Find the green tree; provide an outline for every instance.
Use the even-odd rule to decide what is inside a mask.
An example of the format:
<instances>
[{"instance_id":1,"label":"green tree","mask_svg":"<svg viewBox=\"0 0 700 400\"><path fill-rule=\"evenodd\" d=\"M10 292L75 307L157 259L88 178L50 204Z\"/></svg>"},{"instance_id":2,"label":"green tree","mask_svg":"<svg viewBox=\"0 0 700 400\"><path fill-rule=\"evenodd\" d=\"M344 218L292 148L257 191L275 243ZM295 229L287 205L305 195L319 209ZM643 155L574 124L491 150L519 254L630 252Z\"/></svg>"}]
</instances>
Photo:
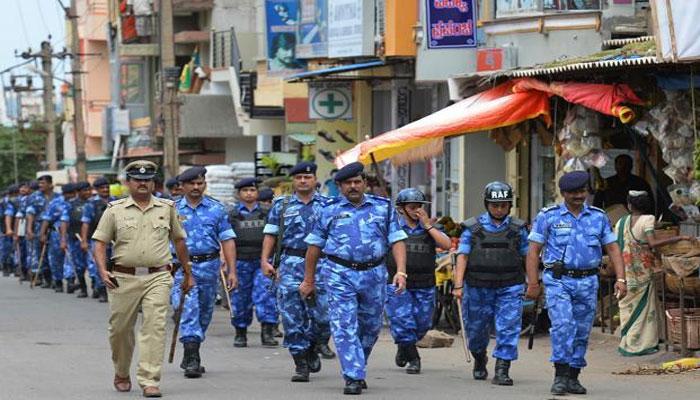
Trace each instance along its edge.
<instances>
[{"instance_id":1,"label":"green tree","mask_svg":"<svg viewBox=\"0 0 700 400\"><path fill-rule=\"evenodd\" d=\"M36 172L42 169L43 158L45 143L45 135L39 129L39 125L33 125L21 132L15 127L4 127L0 126L0 188L4 188L9 185L15 183L14 170L14 154L16 154L17 160L17 168L18 182L34 179L36 176ZM16 141L13 145L13 139Z\"/></svg>"}]
</instances>

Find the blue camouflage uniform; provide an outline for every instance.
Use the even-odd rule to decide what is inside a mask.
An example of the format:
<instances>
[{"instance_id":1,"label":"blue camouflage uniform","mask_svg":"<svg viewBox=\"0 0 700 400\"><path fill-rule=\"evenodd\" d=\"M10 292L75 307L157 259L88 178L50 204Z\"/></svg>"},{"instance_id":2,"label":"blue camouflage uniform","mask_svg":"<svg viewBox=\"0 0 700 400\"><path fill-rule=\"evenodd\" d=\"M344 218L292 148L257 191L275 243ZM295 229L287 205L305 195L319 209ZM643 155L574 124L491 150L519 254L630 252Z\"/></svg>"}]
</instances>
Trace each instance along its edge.
<instances>
[{"instance_id":1,"label":"blue camouflage uniform","mask_svg":"<svg viewBox=\"0 0 700 400\"><path fill-rule=\"evenodd\" d=\"M432 325L432 320L435 303L435 295L434 272L431 286L425 287L409 287L401 293L395 293L396 287L390 282L387 286L387 298L385 310L390 323L390 328L395 344L402 345L414 344L423 338ZM411 228L406 222L404 218L399 217L399 225L409 237L422 235L428 232L419 224L415 228ZM413 275L407 264L407 272L410 280ZM434 259L429 269L434 270ZM434 247L434 240L429 240Z\"/></svg>"},{"instance_id":2,"label":"blue camouflage uniform","mask_svg":"<svg viewBox=\"0 0 700 400\"><path fill-rule=\"evenodd\" d=\"M2 254L4 254L0 260L0 263L4 265L10 265L13 271L15 264L15 252L13 246L13 237L8 235L2 237L2 242L1 244L3 248ZM2 216L2 224L5 225L5 217L15 218L14 217L17 211L18 200L17 196L8 196L4 199L4 212ZM11 229L15 229L13 225Z\"/></svg>"},{"instance_id":3,"label":"blue camouflage uniform","mask_svg":"<svg viewBox=\"0 0 700 400\"><path fill-rule=\"evenodd\" d=\"M277 324L278 316L276 300L271 279L262 273L260 262L260 253L253 259L243 259L239 251L237 255L236 269L238 280L238 288L230 293L234 317L231 322L235 328L247 328L252 322L254 309L259 322L267 324ZM238 213L243 217L260 210L259 202L250 211L243 203L233 206L238 208Z\"/></svg>"},{"instance_id":4,"label":"blue camouflage uniform","mask_svg":"<svg viewBox=\"0 0 700 400\"><path fill-rule=\"evenodd\" d=\"M385 300L387 276L384 258L390 250L390 245L408 237L398 224L397 215L389 200L378 196L364 195L362 204L356 207L343 196L327 201L314 224L314 229L306 238L306 244L320 247L327 258L321 273L321 280L328 290L330 326L340 361L343 376L347 379L365 380L367 361L381 329L383 308ZM336 257L346 262L375 264L375 266L364 270L351 269L332 260Z\"/></svg>"},{"instance_id":5,"label":"blue camouflage uniform","mask_svg":"<svg viewBox=\"0 0 700 400\"><path fill-rule=\"evenodd\" d=\"M94 221L97 217L97 208L100 203L108 203L117 199L112 195L103 200L99 195L95 195L87 201L82 211L81 222L95 227L98 221ZM100 289L104 287L104 285L98 272L96 263L94 259L94 239L89 239L89 250L87 256L87 265L88 273L93 282L93 289ZM111 243L107 247L107 260L111 260ZM88 238L92 238L92 233L89 232Z\"/></svg>"},{"instance_id":6,"label":"blue camouflage uniform","mask_svg":"<svg viewBox=\"0 0 700 400\"><path fill-rule=\"evenodd\" d=\"M469 350L478 353L486 351L489 341L489 336L492 325L495 325L496 345L492 355L494 358L511 361L518 359L518 342L521 330L524 284L520 283L498 287L483 287L471 286L465 282L462 301L464 313L463 318L468 339ZM499 224L495 224L487 212L479 216L477 220L481 228L490 233L498 233L509 229L513 217L508 216ZM472 252L473 236L471 229L464 229L460 239L457 253L468 256ZM524 226L519 229L519 246L518 251L523 257L527 255L528 249L528 232Z\"/></svg>"},{"instance_id":7,"label":"blue camouflage uniform","mask_svg":"<svg viewBox=\"0 0 700 400\"><path fill-rule=\"evenodd\" d=\"M563 261L565 269L574 270L589 270L598 268L602 258L602 246L612 243L616 240L606 213L601 209L585 205L577 218L567 208L565 203L542 210L537 216L528 240L544 245L542 260L546 267L558 261ZM596 275L579 278L573 278L565 275L556 280L551 270L546 269L543 275L549 317L552 324L550 331L552 346L552 355L550 360L554 363L567 364L574 368L582 368L586 366L585 355L595 313L599 281Z\"/></svg>"},{"instance_id":8,"label":"blue camouflage uniform","mask_svg":"<svg viewBox=\"0 0 700 400\"><path fill-rule=\"evenodd\" d=\"M60 217L64 208L68 207L68 203L62 195L54 198L47 206L41 217L42 221L48 221L47 236L48 243L46 252L48 256L49 265L52 273L52 277L55 282L59 282L63 280L64 276L64 267L65 255L60 246L60 235L59 230L61 222Z\"/></svg>"},{"instance_id":9,"label":"blue camouflage uniform","mask_svg":"<svg viewBox=\"0 0 700 400\"><path fill-rule=\"evenodd\" d=\"M228 216L224 205L211 197L203 196L201 202L193 208L184 196L175 204L179 217L187 234L186 243L190 256L199 256L212 255L213 259L207 261L192 263L192 274L195 280L195 284L186 295L181 319L180 332L180 343L200 343L204 341L207 328L211 322L220 275L221 262L218 255L220 251L220 242L234 239L236 236L228 220ZM176 310L179 306L183 273L180 268L175 275L175 281L171 294L171 304Z\"/></svg>"},{"instance_id":10,"label":"blue camouflage uniform","mask_svg":"<svg viewBox=\"0 0 700 400\"><path fill-rule=\"evenodd\" d=\"M35 237L31 244L29 242L31 260L30 264L33 272L36 272L38 268L41 271L49 271L50 268L48 258L45 253L41 268L39 268L39 260L41 256L41 244L39 238L42 221L42 217L48 206L53 201L61 195L54 193L47 199L42 192L37 190L29 196L26 212L26 215L33 215L34 217L33 230ZM48 243L46 251L48 253Z\"/></svg>"},{"instance_id":11,"label":"blue camouflage uniform","mask_svg":"<svg viewBox=\"0 0 700 400\"><path fill-rule=\"evenodd\" d=\"M24 235L19 236L19 256L21 259L21 263L23 272L28 272L31 261L30 246L27 245L27 241ZM29 195L24 195L19 197L18 205L19 205L14 217L20 220L20 223L26 224L26 212L28 204L31 194ZM26 234L26 227L25 229L25 236Z\"/></svg>"},{"instance_id":12,"label":"blue camouflage uniform","mask_svg":"<svg viewBox=\"0 0 700 400\"><path fill-rule=\"evenodd\" d=\"M64 263L64 278L71 279L76 276L83 276L87 268L87 255L82 249L80 245L80 240L75 235L76 232L71 232L69 227L66 234L66 240L67 246ZM73 214L75 208L85 207L87 201L82 200L77 196L72 199L68 200L62 209L59 219L63 223L71 224L71 214ZM82 208L79 213L82 217Z\"/></svg>"},{"instance_id":13,"label":"blue camouflage uniform","mask_svg":"<svg viewBox=\"0 0 700 400\"><path fill-rule=\"evenodd\" d=\"M311 231L313 221L328 198L316 192L309 203L305 204L294 194L287 197L280 197L275 200L268 215L268 220L263 231L266 235L278 236L280 228L280 216L284 206L284 235L281 239L282 252L278 274L279 280L277 291L277 303L285 334L283 344L292 355L299 355L305 352L320 339L316 334L313 322L327 320L328 309L324 307L325 300L317 294L316 307L311 307L301 296L298 289L304 277L305 267L305 257L300 254L306 252L307 244L303 241Z\"/></svg>"}]
</instances>

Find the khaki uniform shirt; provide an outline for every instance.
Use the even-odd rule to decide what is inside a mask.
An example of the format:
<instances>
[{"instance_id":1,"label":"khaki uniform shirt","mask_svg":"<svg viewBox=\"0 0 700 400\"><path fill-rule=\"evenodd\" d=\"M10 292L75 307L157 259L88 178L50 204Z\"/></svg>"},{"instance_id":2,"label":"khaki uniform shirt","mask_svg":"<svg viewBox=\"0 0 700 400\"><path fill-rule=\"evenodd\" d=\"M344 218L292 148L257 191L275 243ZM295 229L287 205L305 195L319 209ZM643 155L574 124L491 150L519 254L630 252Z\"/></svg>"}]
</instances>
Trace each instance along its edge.
<instances>
[{"instance_id":1,"label":"khaki uniform shirt","mask_svg":"<svg viewBox=\"0 0 700 400\"><path fill-rule=\"evenodd\" d=\"M92 237L95 240L107 243L114 240L113 253L113 260L115 264L127 267L157 267L171 263L172 257L169 245L171 240L184 239L186 234L178 218L176 210L172 201L159 198L152 196L148 206L142 210L135 202L131 196L109 203Z\"/></svg>"}]
</instances>

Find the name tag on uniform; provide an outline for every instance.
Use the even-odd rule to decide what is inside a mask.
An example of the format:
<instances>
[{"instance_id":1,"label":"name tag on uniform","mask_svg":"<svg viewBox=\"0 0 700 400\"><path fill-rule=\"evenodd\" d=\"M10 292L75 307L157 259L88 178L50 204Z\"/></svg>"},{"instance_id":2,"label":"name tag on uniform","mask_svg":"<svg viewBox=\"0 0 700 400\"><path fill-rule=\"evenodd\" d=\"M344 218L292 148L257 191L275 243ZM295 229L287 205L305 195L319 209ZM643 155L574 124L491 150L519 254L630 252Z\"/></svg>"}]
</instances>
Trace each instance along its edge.
<instances>
[{"instance_id":1,"label":"name tag on uniform","mask_svg":"<svg viewBox=\"0 0 700 400\"><path fill-rule=\"evenodd\" d=\"M286 211L284 215L285 218L288 218L300 215L298 210L292 210L290 211Z\"/></svg>"},{"instance_id":2,"label":"name tag on uniform","mask_svg":"<svg viewBox=\"0 0 700 400\"><path fill-rule=\"evenodd\" d=\"M348 212L343 212L332 217L332 221L334 220L338 220L352 218L352 214Z\"/></svg>"},{"instance_id":3,"label":"name tag on uniform","mask_svg":"<svg viewBox=\"0 0 700 400\"><path fill-rule=\"evenodd\" d=\"M242 229L248 229L261 228L265 226L265 222L262 220L251 220L247 221L241 221L239 224L239 228Z\"/></svg>"},{"instance_id":4,"label":"name tag on uniform","mask_svg":"<svg viewBox=\"0 0 700 400\"><path fill-rule=\"evenodd\" d=\"M431 246L427 244L417 243L410 243L406 245L406 248L407 252L414 253L429 253L431 250Z\"/></svg>"},{"instance_id":5,"label":"name tag on uniform","mask_svg":"<svg viewBox=\"0 0 700 400\"><path fill-rule=\"evenodd\" d=\"M574 226L571 223L567 222L559 222L561 223L557 223L553 224L553 229L570 229Z\"/></svg>"}]
</instances>

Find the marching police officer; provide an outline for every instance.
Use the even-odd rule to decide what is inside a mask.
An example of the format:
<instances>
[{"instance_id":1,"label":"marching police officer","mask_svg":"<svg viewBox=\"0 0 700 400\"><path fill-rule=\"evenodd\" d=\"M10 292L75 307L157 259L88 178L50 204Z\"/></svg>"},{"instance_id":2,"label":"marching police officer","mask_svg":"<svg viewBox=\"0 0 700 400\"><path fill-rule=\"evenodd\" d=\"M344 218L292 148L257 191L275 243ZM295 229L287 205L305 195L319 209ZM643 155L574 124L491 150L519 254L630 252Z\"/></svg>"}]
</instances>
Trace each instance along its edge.
<instances>
[{"instance_id":1,"label":"marching police officer","mask_svg":"<svg viewBox=\"0 0 700 400\"><path fill-rule=\"evenodd\" d=\"M552 347L551 361L555 367L555 376L551 391L554 395L573 394L585 394L586 390L578 380L581 369L586 366L585 354L596 308L596 297L599 283L597 275L604 247L612 262L617 278L615 289L619 297L626 295L626 283L621 254L607 216L603 210L585 204L589 174L584 171L575 171L563 175L559 181L559 188L564 199L564 203L543 209L537 216L529 236L529 249L526 263L528 279L527 297L533 299L539 294L538 271L540 252L543 248L542 259L546 269L543 274L548 312L552 325L550 332Z\"/></svg>"},{"instance_id":2,"label":"marching police officer","mask_svg":"<svg viewBox=\"0 0 700 400\"><path fill-rule=\"evenodd\" d=\"M182 196L182 188L181 184L178 180L178 177L173 177L166 180L165 185L166 189L168 190L168 194L170 198L174 201L178 201Z\"/></svg>"},{"instance_id":3,"label":"marching police officer","mask_svg":"<svg viewBox=\"0 0 700 400\"><path fill-rule=\"evenodd\" d=\"M458 249L457 268L455 273L453 295L462 302L464 313L463 317L470 350L474 358L473 379L484 380L489 376L486 367L490 328L495 325L496 345L493 354L496 361L493 384L511 386L513 382L509 375L511 361L516 360L518 355L517 347L521 329L522 307L522 297L525 279L524 268L524 258L528 251L527 233L525 222L510 216L513 199L513 192L511 186L505 183L496 181L486 185L484 191L484 204L486 212L477 217L470 218L463 224L464 228Z\"/></svg>"},{"instance_id":4,"label":"marching police officer","mask_svg":"<svg viewBox=\"0 0 700 400\"><path fill-rule=\"evenodd\" d=\"M76 196L76 188L74 183L68 183L62 186L62 195L55 198L50 202L41 217L42 219L40 240L42 244L47 242L47 252L50 266L53 278L53 287L57 293L63 291L63 284L65 255L60 246L61 239L59 230L61 224L60 217L65 207L68 207L68 201Z\"/></svg>"},{"instance_id":5,"label":"marching police officer","mask_svg":"<svg viewBox=\"0 0 700 400\"><path fill-rule=\"evenodd\" d=\"M26 239L27 225L26 212L29 200L33 192L38 189L38 183L35 181L23 183L20 187L20 193L18 209L15 214L15 233L20 261L19 263L22 268L20 280L25 281L29 280L29 271L31 263L30 254L30 247Z\"/></svg>"},{"instance_id":6,"label":"marching police officer","mask_svg":"<svg viewBox=\"0 0 700 400\"><path fill-rule=\"evenodd\" d=\"M87 201L83 209L81 218L80 243L81 250L85 252L87 256L87 268L92 281L92 298L97 299L99 298L100 302L107 302L107 292L98 272L94 257L94 242L91 238L97 226L99 221L110 202L117 199L110 195L109 186L109 182L105 177L100 177L95 180L92 185L97 194ZM106 246L107 256L107 260L111 259L111 243Z\"/></svg>"},{"instance_id":7,"label":"marching police officer","mask_svg":"<svg viewBox=\"0 0 700 400\"><path fill-rule=\"evenodd\" d=\"M271 207L273 198L274 198L274 192L268 187L264 187L259 189L258 199L258 203L266 206Z\"/></svg>"},{"instance_id":8,"label":"marching police officer","mask_svg":"<svg viewBox=\"0 0 700 400\"><path fill-rule=\"evenodd\" d=\"M30 247L32 272L39 275L43 279L42 288L52 288L52 275L48 259L45 255L40 266L41 253L46 251L46 242L41 240L41 236L42 216L52 201L59 197L58 193L54 193L52 175L43 175L37 178L39 190L34 192L29 198L26 211L27 217L27 233L26 237Z\"/></svg>"},{"instance_id":9,"label":"marching police officer","mask_svg":"<svg viewBox=\"0 0 700 400\"><path fill-rule=\"evenodd\" d=\"M323 320L327 321L327 308L324 308L323 299L307 300L300 295L298 289L304 277L304 260L307 246L304 240L311 230L313 220L327 198L316 191L317 181L316 172L317 166L309 162L301 162L288 171L293 180L294 195L276 198L268 215L268 221L263 230L264 236L261 263L264 275L274 277L279 282L277 290L277 303L284 331L283 345L287 347L294 360L295 372L291 379L294 382L309 382L309 372L315 373L321 370L321 361L315 349L315 345L318 339L313 328L314 321ZM270 262L277 244L279 251L274 252L278 265L278 271Z\"/></svg>"},{"instance_id":10,"label":"marching police officer","mask_svg":"<svg viewBox=\"0 0 700 400\"><path fill-rule=\"evenodd\" d=\"M4 201L4 210L2 218L2 222L5 228L5 235L2 239L3 254L4 254L2 261L3 276L8 276L15 272L15 253L13 245L15 235L14 226L14 218L19 206L19 202L18 198L20 194L19 191L20 185L14 184L8 188L8 194Z\"/></svg>"},{"instance_id":11,"label":"marching police officer","mask_svg":"<svg viewBox=\"0 0 700 400\"><path fill-rule=\"evenodd\" d=\"M199 351L212 318L220 275L219 269L223 267L228 271L226 286L229 291L237 287L235 234L229 222L225 207L218 201L204 194L206 190L206 167L196 166L188 169L179 176L179 180L182 184L184 195L175 205L180 219L187 234L186 244L192 266L192 272L196 283L185 296L180 328L180 341L185 349L181 366L186 378L199 378L204 371ZM175 276L175 284L171 296L171 303L176 310L180 305L181 291L180 283L183 279L183 273L180 269ZM220 254L222 250L225 263L221 263Z\"/></svg>"},{"instance_id":12,"label":"marching police officer","mask_svg":"<svg viewBox=\"0 0 700 400\"><path fill-rule=\"evenodd\" d=\"M345 383L344 394L360 394L366 386L366 364L380 331L382 323L382 313L386 296L387 272L384 261L390 247L396 264L396 272L392 280L396 293L402 292L406 286L406 249L404 241L408 237L398 224L397 215L389 199L363 193L367 187L362 164L357 162L346 165L334 177L339 184L342 196L327 201L317 217L312 231L304 240L309 245L306 255L306 271L298 292L305 298L313 294L316 280L316 265L323 250L327 261L321 271L323 284L328 292L331 327Z\"/></svg>"},{"instance_id":13,"label":"marching police officer","mask_svg":"<svg viewBox=\"0 0 700 400\"><path fill-rule=\"evenodd\" d=\"M397 345L397 353L395 359L397 366L404 367L408 364L406 372L410 374L420 374L421 364L416 342L423 338L432 325L432 319L435 300L435 267L436 247L449 250L451 242L448 236L432 225L429 216L423 206L430 203L422 192L414 188L406 188L398 193L395 203L399 216L399 226L409 236L405 242L407 255L406 260L407 290L397 293L392 281L388 281L385 311L390 323L392 337ZM387 262L388 275L392 280L397 271L394 259L389 255Z\"/></svg>"},{"instance_id":14,"label":"marching police officer","mask_svg":"<svg viewBox=\"0 0 700 400\"><path fill-rule=\"evenodd\" d=\"M71 282L75 276L78 281L77 287L69 282L67 289L67 293L73 293L76 288L80 289L77 298L87 298L87 286L85 276L85 272L87 268L87 254L81 247L80 235L82 224L81 220L85 205L91 196L91 185L87 182L80 182L75 185L78 193L76 197L68 201L68 206L63 208L60 218L61 222L61 248L65 255L65 262L68 267L66 270L71 271L64 277Z\"/></svg>"},{"instance_id":15,"label":"marching police officer","mask_svg":"<svg viewBox=\"0 0 700 400\"><path fill-rule=\"evenodd\" d=\"M235 186L238 194L239 203L232 205L229 214L229 221L236 231L237 271L239 282L238 288L231 293L231 302L234 309L234 317L231 322L236 332L234 343L234 347L247 347L247 329L252 322L253 314L253 307L261 327L261 341L263 346L275 347L279 344L274 338L273 329L278 319L277 308L274 293L270 290L272 283L272 279L263 275L260 264L260 257L264 235L263 230L270 207L263 206L257 202L258 196L257 182L255 178L241 179Z\"/></svg>"}]
</instances>

